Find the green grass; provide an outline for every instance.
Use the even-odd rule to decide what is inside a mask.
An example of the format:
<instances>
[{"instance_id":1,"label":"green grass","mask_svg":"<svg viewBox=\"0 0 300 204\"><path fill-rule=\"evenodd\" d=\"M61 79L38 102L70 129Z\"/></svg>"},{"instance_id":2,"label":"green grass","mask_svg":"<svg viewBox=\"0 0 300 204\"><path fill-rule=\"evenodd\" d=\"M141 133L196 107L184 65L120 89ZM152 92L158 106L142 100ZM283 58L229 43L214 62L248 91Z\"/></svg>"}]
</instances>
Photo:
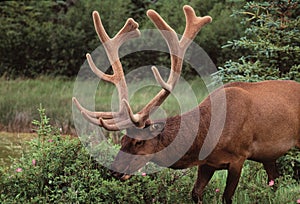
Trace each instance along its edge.
<instances>
[{"instance_id":1,"label":"green grass","mask_svg":"<svg viewBox=\"0 0 300 204\"><path fill-rule=\"evenodd\" d=\"M24 152L25 150L26 152L26 146L27 148L26 142L35 137L36 137L36 135L27 133L14 133L0 132L0 166L8 166L12 163L12 159L21 157Z\"/></svg>"},{"instance_id":2,"label":"green grass","mask_svg":"<svg viewBox=\"0 0 300 204\"><path fill-rule=\"evenodd\" d=\"M72 98L75 84L75 80L66 80L58 78L47 78L27 79L7 80L0 78L0 107L0 131L23 132L31 132L33 128L31 124L31 120L38 118L38 114L37 109L41 104L46 110L48 116L51 120L51 124L61 129L63 133L75 133L72 116ZM183 101L184 107L181 108L183 112L187 111L194 107L207 95L207 91L203 87L203 82L199 79L195 79L189 83L193 90L189 90L196 96L196 102L190 104L188 96L184 86L180 82L175 91L177 99L171 95L162 106L169 116L180 113L180 109L178 105L178 101ZM95 109L103 111L111 111L112 96L115 91L115 87L109 83L101 81L96 89L96 93L92 92L92 100L95 94ZM138 111L153 98L161 88L150 86L140 89L138 84L133 84L134 95L129 99L134 111ZM95 89L88 80L81 83L83 90L77 90L89 94L88 89Z\"/></svg>"},{"instance_id":3,"label":"green grass","mask_svg":"<svg viewBox=\"0 0 300 204\"><path fill-rule=\"evenodd\" d=\"M267 174L263 168L262 164L256 162L250 161L246 161L243 167L242 174L237 188L234 195L233 199L233 203L240 204L240 203L247 204L256 204L254 203L263 204L277 204L281 203L288 204L295 204L300 197L300 186L296 181L291 179L287 176L278 178L275 183L275 188L268 186L267 181ZM222 203L222 196L226 183L227 171L223 170L221 171L216 171L212 179L206 188L204 196L204 200L209 201L209 203L214 204ZM216 192L216 188L220 190L220 192Z\"/></svg>"},{"instance_id":4,"label":"green grass","mask_svg":"<svg viewBox=\"0 0 300 204\"><path fill-rule=\"evenodd\" d=\"M48 116L51 118L53 124L58 127L66 131L70 128L71 120L71 101L73 86L73 82L60 79L41 78L33 80L31 79L24 80L20 79L16 80L8 80L0 79L0 95L2 96L0 99L0 130L19 132L31 132L32 128L31 123L32 120L38 117L37 108L42 104L46 108Z\"/></svg>"}]
</instances>

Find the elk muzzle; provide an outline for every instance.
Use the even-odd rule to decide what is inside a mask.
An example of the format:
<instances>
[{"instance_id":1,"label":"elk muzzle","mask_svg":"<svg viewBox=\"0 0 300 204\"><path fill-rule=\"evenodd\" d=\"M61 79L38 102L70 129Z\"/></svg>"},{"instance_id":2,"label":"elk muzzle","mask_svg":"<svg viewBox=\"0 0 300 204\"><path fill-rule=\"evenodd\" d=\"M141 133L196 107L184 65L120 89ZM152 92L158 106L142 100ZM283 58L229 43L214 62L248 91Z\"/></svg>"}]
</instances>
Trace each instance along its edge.
<instances>
[{"instance_id":1,"label":"elk muzzle","mask_svg":"<svg viewBox=\"0 0 300 204\"><path fill-rule=\"evenodd\" d=\"M129 179L130 177L131 179L131 175L123 173L118 172L111 170L110 172L113 177L120 180L121 181L125 181Z\"/></svg>"}]
</instances>

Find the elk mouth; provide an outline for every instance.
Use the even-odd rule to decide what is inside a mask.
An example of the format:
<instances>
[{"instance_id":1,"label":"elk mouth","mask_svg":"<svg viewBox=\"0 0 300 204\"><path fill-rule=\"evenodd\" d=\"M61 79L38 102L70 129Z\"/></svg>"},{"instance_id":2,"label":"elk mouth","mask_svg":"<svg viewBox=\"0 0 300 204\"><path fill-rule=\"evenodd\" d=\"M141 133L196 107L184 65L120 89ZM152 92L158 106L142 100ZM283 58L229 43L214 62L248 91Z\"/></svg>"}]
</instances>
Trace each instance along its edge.
<instances>
[{"instance_id":1,"label":"elk mouth","mask_svg":"<svg viewBox=\"0 0 300 204\"><path fill-rule=\"evenodd\" d=\"M115 172L116 171L111 171L111 175L115 178L121 180L119 181L124 181L128 180L131 176L131 175L123 173Z\"/></svg>"}]
</instances>

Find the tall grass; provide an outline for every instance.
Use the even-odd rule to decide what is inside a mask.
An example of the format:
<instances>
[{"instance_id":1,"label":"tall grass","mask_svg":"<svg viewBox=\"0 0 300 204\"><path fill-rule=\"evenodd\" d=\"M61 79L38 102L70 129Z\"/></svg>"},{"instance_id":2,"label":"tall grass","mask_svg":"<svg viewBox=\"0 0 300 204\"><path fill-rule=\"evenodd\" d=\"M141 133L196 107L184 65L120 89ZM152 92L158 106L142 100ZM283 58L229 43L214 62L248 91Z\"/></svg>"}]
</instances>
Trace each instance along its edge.
<instances>
[{"instance_id":1,"label":"tall grass","mask_svg":"<svg viewBox=\"0 0 300 204\"><path fill-rule=\"evenodd\" d=\"M51 124L61 129L63 133L73 133L74 127L72 116L72 99L75 80L45 77L36 79L28 79L6 80L0 77L0 130L4 131L23 132L32 132L31 120L38 118L38 114L37 110L41 103L46 110L47 114L51 120ZM170 96L163 105L163 109L170 115L172 115L187 111L197 105L207 94L203 81L198 78L188 83L191 88L190 92L196 96L196 104L189 104L189 99L184 86L179 83L175 91L175 96ZM107 82L100 81L96 90L95 97L95 110L110 111L113 98L112 95L115 94L115 87ZM141 84L133 84L132 88L135 92L129 100L133 107L134 111L140 110L161 88L157 86L149 86L142 88L137 87ZM82 85L89 90L89 81L84 81ZM179 107L178 101L183 101L184 107ZM88 91L83 88L82 92Z\"/></svg>"},{"instance_id":2,"label":"tall grass","mask_svg":"<svg viewBox=\"0 0 300 204\"><path fill-rule=\"evenodd\" d=\"M47 78L40 78L35 80L29 79L24 80L20 79L14 80L8 80L0 79L0 129L5 131L26 132L32 131L31 121L38 116L37 108L42 104L46 109L49 116L54 124L65 131L71 127L71 101L73 86L73 82L68 80Z\"/></svg>"}]
</instances>

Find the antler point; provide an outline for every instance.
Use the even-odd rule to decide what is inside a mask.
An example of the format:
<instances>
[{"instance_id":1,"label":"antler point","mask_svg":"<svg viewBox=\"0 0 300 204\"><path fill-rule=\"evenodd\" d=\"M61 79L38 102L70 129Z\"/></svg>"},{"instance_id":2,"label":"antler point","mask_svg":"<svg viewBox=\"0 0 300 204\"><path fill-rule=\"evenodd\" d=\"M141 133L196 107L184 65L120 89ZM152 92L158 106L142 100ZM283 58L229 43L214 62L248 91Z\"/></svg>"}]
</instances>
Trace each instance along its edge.
<instances>
[{"instance_id":1,"label":"antler point","mask_svg":"<svg viewBox=\"0 0 300 204\"><path fill-rule=\"evenodd\" d=\"M94 18L99 18L100 16L98 12L99 11L94 11L93 10L92 15Z\"/></svg>"},{"instance_id":2,"label":"antler point","mask_svg":"<svg viewBox=\"0 0 300 204\"><path fill-rule=\"evenodd\" d=\"M156 15L157 14L156 11L152 10L154 9L149 9L149 11L148 9L146 13L148 17L153 16L151 15Z\"/></svg>"},{"instance_id":3,"label":"antler point","mask_svg":"<svg viewBox=\"0 0 300 204\"><path fill-rule=\"evenodd\" d=\"M194 15L192 16L196 16L194 9L190 6L189 5L185 5L184 7L183 5L183 9L184 13L188 13Z\"/></svg>"},{"instance_id":4,"label":"antler point","mask_svg":"<svg viewBox=\"0 0 300 204\"><path fill-rule=\"evenodd\" d=\"M195 10L189 5L184 5L183 8L185 11L186 9Z\"/></svg>"},{"instance_id":5,"label":"antler point","mask_svg":"<svg viewBox=\"0 0 300 204\"><path fill-rule=\"evenodd\" d=\"M136 27L136 30L139 26L139 24L132 18L128 18L127 21L127 23L132 24L135 29Z\"/></svg>"},{"instance_id":6,"label":"antler point","mask_svg":"<svg viewBox=\"0 0 300 204\"><path fill-rule=\"evenodd\" d=\"M208 18L209 19L209 23L211 23L213 19L211 16L206 16L202 18Z\"/></svg>"},{"instance_id":7,"label":"antler point","mask_svg":"<svg viewBox=\"0 0 300 204\"><path fill-rule=\"evenodd\" d=\"M72 102L75 103L76 106L78 102L79 101L75 98L77 97L72 97Z\"/></svg>"}]
</instances>

